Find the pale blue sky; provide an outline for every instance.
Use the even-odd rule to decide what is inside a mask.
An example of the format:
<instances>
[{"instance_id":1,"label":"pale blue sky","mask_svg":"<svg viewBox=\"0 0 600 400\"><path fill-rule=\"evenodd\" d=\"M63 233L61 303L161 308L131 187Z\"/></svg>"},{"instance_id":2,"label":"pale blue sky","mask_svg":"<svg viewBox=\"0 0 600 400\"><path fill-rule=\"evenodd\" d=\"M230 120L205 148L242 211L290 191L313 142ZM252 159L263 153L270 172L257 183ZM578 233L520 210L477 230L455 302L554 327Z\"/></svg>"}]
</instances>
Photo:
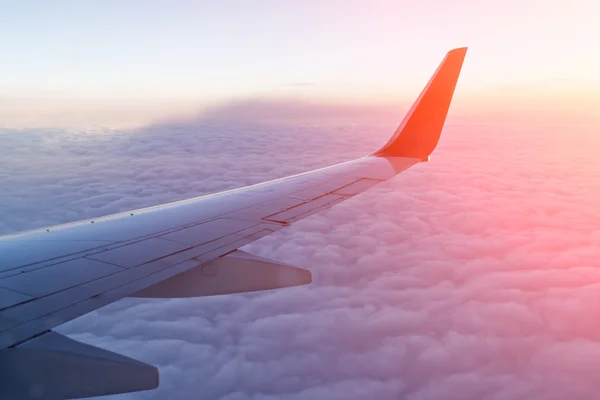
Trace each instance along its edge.
<instances>
[{"instance_id":1,"label":"pale blue sky","mask_svg":"<svg viewBox=\"0 0 600 400\"><path fill-rule=\"evenodd\" d=\"M299 1L251 0L191 1L122 0L95 1L23 0L19 1L0 1L1 98L33 98L51 101L58 98L171 100L221 100L246 96L271 95L368 100L413 94L421 88L448 49L461 46L470 48L461 80L463 90L476 91L499 85L575 79L582 85L599 85L600 55L595 42L600 32L596 19L600 12L597 0L497 1L363 1L313 0Z\"/></svg>"}]
</instances>

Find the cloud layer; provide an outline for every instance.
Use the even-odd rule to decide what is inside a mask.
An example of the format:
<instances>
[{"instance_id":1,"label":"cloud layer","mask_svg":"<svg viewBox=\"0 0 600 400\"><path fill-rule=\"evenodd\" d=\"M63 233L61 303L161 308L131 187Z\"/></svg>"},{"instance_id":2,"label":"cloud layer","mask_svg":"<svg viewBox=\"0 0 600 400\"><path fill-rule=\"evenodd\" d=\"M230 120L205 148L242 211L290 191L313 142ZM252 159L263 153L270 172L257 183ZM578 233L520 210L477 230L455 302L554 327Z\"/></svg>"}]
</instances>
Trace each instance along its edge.
<instances>
[{"instance_id":1,"label":"cloud layer","mask_svg":"<svg viewBox=\"0 0 600 400\"><path fill-rule=\"evenodd\" d=\"M600 243L600 163L595 155L600 144L592 127L569 122L561 126L449 123L430 164L421 164L370 191L250 245L243 250L313 270L313 285L255 294L193 299L153 300L125 299L73 321L59 329L75 338L157 365L161 372L161 386L155 391L113 397L121 399L401 399L595 399L600 388L597 375L600 370ZM74 133L39 131L0 131L0 233L70 221L185 198L300 172L367 154L385 142L397 121L359 123L327 122L278 125L248 121L243 124L228 123L225 112L205 121L165 124L136 131L103 131Z\"/></svg>"}]
</instances>

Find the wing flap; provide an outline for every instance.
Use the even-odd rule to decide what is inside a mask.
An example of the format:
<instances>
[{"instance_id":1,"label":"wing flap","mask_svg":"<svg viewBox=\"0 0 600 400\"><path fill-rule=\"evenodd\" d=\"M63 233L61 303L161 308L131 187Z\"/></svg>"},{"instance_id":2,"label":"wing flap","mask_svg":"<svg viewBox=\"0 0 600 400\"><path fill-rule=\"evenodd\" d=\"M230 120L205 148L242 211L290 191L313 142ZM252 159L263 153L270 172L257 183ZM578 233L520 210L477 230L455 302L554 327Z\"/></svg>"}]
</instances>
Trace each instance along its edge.
<instances>
[{"instance_id":1,"label":"wing flap","mask_svg":"<svg viewBox=\"0 0 600 400\"><path fill-rule=\"evenodd\" d=\"M123 268L105 263L83 258L78 260L69 261L40 268L26 273L16 274L0 280L0 287L8 289L34 297L39 297L48 295L52 293L61 291L96 279L114 274L123 271ZM46 282L46 285L39 285L39 282Z\"/></svg>"},{"instance_id":2,"label":"wing flap","mask_svg":"<svg viewBox=\"0 0 600 400\"><path fill-rule=\"evenodd\" d=\"M32 299L32 297L21 293L19 293L0 287L0 309L9 307L13 305L21 303ZM1 331L1 324L0 329Z\"/></svg>"},{"instance_id":3,"label":"wing flap","mask_svg":"<svg viewBox=\"0 0 600 400\"><path fill-rule=\"evenodd\" d=\"M76 341L58 333L51 331L15 347L0 352L0 369L3 373L0 389L0 399L56 399L79 398L153 389L159 386L158 371L155 367L121 355Z\"/></svg>"}]
</instances>

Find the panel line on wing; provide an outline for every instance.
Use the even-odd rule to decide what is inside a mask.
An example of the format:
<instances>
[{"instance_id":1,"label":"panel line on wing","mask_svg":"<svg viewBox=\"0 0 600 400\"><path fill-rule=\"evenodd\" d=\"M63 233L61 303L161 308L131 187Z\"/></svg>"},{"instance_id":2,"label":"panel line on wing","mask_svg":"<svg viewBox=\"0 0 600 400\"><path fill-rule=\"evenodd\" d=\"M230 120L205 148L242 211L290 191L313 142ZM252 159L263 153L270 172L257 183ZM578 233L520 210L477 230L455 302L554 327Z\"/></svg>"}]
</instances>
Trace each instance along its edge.
<instances>
[{"instance_id":1,"label":"panel line on wing","mask_svg":"<svg viewBox=\"0 0 600 400\"><path fill-rule=\"evenodd\" d=\"M186 263L192 257L199 257L195 261L213 259L244 244L282 228L292 222L330 207L352 196L344 193L331 193L355 184L363 179L382 178L393 175L394 172L387 162L380 158L368 161L360 160L361 168L352 168L350 172L341 174L327 180L328 185L320 187L332 191L318 195L311 201L303 201L297 198L292 198L294 192L284 191L282 195L270 200L257 203L227 214L198 223L192 223L163 231L163 234L173 233L221 219L231 219L235 214L235 220L248 222L245 215L253 208L261 213L273 208L282 210L274 214L280 214L288 209L297 208L294 212L286 215L287 221L280 221L273 218L274 213L270 214L272 219L252 218L253 227L219 238L213 238L207 243L186 249L126 270L107 279L101 278L92 285L84 284L50 296L58 296L52 302L56 305L62 305L60 309L48 304L40 304L33 300L28 312L38 315L41 323L47 318L52 318L54 327L58 324L56 318L67 321L71 312L63 314L61 310L78 301L83 303L90 302L89 310L115 300L107 299L109 287L119 287L125 285L134 285L137 280L144 281L144 277L164 270L173 271L171 268L175 265ZM155 234L142 239L135 239L114 244L111 248L119 248L153 238L160 238ZM244 239L239 239L243 232L252 232ZM0 336L0 347L7 344ZM30 324L21 320L19 326ZM339 178L344 176L344 180L340 183ZM132 275L126 272L132 270ZM305 186L302 190L310 189ZM288 205L285 210L280 209ZM167 242L167 238L160 239ZM0 317L4 316L0 311Z\"/></svg>"},{"instance_id":2,"label":"panel line on wing","mask_svg":"<svg viewBox=\"0 0 600 400\"><path fill-rule=\"evenodd\" d=\"M124 270L118 277L118 284L112 285L107 282L105 291L83 298L68 293L60 292L54 295L70 297L71 302L58 309L42 311L37 305L27 305L33 309L26 313L27 315L38 314L28 321L20 321L0 333L0 346L5 347L15 342L11 339L7 342L6 332L10 331L11 337L19 337L23 340L29 339L28 333L40 329L35 323L44 324L45 318L52 318L56 325L100 307L111 302L116 298L121 298L160 281L200 265L199 263L207 262L242 246L274 232L272 229L263 229L243 235L236 234L232 241L224 244L217 248L206 249L199 255L192 259L187 258L174 264L165 266L163 259L131 269ZM153 265L155 267L142 276L133 276L125 277L122 275L135 275L131 272ZM0 317L14 320L9 313L0 313ZM14 316L23 315L22 309ZM57 316L62 311L63 315ZM33 311L37 309L37 314ZM108 278L116 278L112 276Z\"/></svg>"},{"instance_id":3,"label":"panel line on wing","mask_svg":"<svg viewBox=\"0 0 600 400\"><path fill-rule=\"evenodd\" d=\"M260 224L253 227L242 230L211 242L202 244L169 256L143 264L134 268L127 268L118 273L95 280L97 289L90 296L90 292L82 292L81 295L77 295L77 290L81 286L86 286L90 282L86 282L80 285L74 286L68 289L45 296L46 300L44 307L53 302L48 300L52 297L56 298L59 304L63 302L57 299L62 296L74 302L81 301L101 295L103 291L102 287L110 288L113 280L115 284L126 284L142 277L160 270L162 268L168 268L179 263L184 262L222 248L240 240L258 235L262 237L259 233L263 231L273 232L274 229L264 228L265 224ZM10 309L6 309L0 312L0 316L18 320L24 315L32 315L36 314L41 315L45 313L49 314L58 311L51 307L47 310L43 310L36 306L27 306L28 310L14 311ZM89 260L93 262L103 263L107 265L111 264L95 260ZM39 296L36 301L43 298ZM14 313L14 318L9 316ZM230 249L233 250L238 247Z\"/></svg>"},{"instance_id":4,"label":"panel line on wing","mask_svg":"<svg viewBox=\"0 0 600 400\"><path fill-rule=\"evenodd\" d=\"M362 176L361 170L370 165L374 166L373 161L363 158L329 167L334 168L343 166L350 171L332 173L324 179L316 180L310 187L302 187L297 190L285 191L278 193L273 197L260 202L230 211L217 214L210 218L185 224L175 227L164 229L128 239L119 241L105 241L105 244L88 249L42 260L12 268L8 270L0 271L0 277L5 277L24 272L55 265L85 257L146 240L222 218L226 218L245 214L247 210L256 207L260 210L263 206L267 207L274 203L294 201L299 202L306 202L312 196L301 196L297 194L309 194L311 191L318 196L313 196L313 199L332 192L343 187L350 185L358 178ZM302 186L309 181L305 173L287 179L297 185ZM66 241L58 242L85 242L77 239L71 240ZM285 221L265 220L280 224ZM353 179L354 181L347 183L342 180ZM323 192L313 192L319 188L323 189ZM343 185L336 186L341 179ZM251 219L259 222L262 218ZM325 173L327 168L323 168L321 172ZM66 229L66 226L61 226L61 229ZM239 219L249 220L243 217Z\"/></svg>"}]
</instances>

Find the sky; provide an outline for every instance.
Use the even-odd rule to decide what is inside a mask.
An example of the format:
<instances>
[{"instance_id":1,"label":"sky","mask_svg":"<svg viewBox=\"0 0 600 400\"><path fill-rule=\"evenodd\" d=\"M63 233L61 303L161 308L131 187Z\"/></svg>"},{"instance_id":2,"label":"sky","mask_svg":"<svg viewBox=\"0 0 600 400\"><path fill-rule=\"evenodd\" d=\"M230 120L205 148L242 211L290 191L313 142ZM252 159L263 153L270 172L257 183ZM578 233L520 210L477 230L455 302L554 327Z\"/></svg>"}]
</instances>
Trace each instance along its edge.
<instances>
[{"instance_id":1,"label":"sky","mask_svg":"<svg viewBox=\"0 0 600 400\"><path fill-rule=\"evenodd\" d=\"M509 106L523 98L558 102L566 96L589 108L600 92L600 56L594 43L600 32L595 16L600 15L600 5L596 0L498 1L460 0L456 2L422 1L315 1L290 2L274 1L139 1L1 1L0 52L3 61L0 71L0 124L5 127L28 126L141 125L172 116L193 113L224 102L249 98L290 98L309 102L358 103L365 105L403 104L413 99L448 50L466 45L470 48L455 106L463 110Z\"/></svg>"}]
</instances>

